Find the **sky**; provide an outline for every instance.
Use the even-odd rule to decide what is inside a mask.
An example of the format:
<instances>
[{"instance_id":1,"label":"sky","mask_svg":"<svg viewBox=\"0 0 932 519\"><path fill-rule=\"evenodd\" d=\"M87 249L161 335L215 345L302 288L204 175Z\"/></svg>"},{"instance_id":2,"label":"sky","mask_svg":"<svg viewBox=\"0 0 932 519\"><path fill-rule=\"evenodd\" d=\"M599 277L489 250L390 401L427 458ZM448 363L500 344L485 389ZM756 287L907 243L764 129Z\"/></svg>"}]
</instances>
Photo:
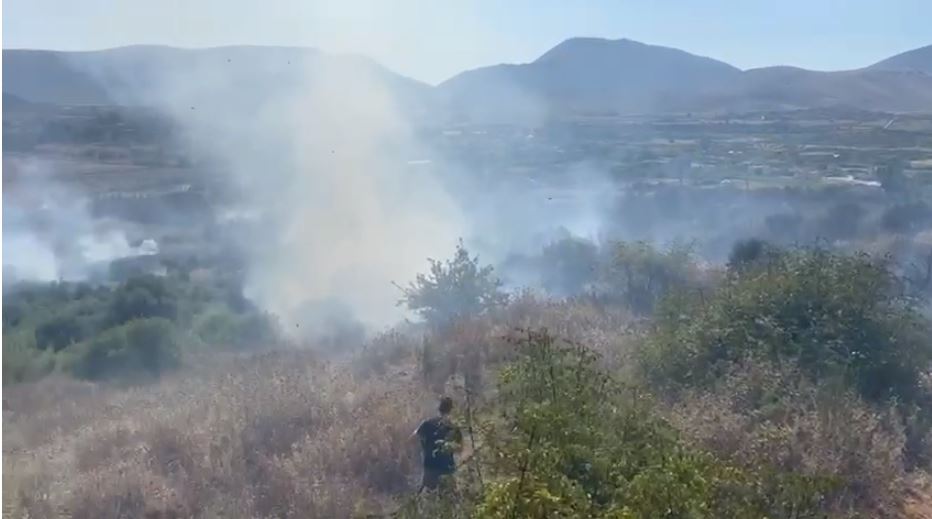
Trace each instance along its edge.
<instances>
[{"instance_id":1,"label":"sky","mask_svg":"<svg viewBox=\"0 0 932 519\"><path fill-rule=\"evenodd\" d=\"M861 67L906 50L932 44L932 0L428 0L4 0L2 7L3 48L37 48L63 50L91 50L131 44L160 44L185 47L204 47L234 44L308 46L328 51L365 54L403 75L435 84L467 69L494 64L530 62L566 38L577 36L624 38L673 47L719 59L744 69L772 65L791 65L820 70L836 70Z\"/></svg>"}]
</instances>

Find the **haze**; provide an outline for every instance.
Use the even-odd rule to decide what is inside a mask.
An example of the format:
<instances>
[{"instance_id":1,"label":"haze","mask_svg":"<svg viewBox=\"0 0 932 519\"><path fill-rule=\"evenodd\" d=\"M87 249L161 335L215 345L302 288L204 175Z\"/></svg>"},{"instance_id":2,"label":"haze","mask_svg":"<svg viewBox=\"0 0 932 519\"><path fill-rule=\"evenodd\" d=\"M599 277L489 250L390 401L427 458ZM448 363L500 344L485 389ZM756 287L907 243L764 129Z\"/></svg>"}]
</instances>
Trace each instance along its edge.
<instances>
[{"instance_id":1,"label":"haze","mask_svg":"<svg viewBox=\"0 0 932 519\"><path fill-rule=\"evenodd\" d=\"M906 50L928 44L932 4L924 0L844 0L763 2L734 0L685 1L607 0L569 3L551 0L502 2L486 0L452 2L352 0L337 2L317 0L283 0L272 3L243 0L161 1L71 0L11 0L4 2L3 47L66 50L93 50L133 44L157 44L187 47L201 47L242 44L316 47L326 51L362 53L405 75L435 84L465 69L505 62L529 62L564 39L580 36L621 37L679 48L725 61L744 69L769 65L790 65L819 70L851 69Z\"/></svg>"}]
</instances>

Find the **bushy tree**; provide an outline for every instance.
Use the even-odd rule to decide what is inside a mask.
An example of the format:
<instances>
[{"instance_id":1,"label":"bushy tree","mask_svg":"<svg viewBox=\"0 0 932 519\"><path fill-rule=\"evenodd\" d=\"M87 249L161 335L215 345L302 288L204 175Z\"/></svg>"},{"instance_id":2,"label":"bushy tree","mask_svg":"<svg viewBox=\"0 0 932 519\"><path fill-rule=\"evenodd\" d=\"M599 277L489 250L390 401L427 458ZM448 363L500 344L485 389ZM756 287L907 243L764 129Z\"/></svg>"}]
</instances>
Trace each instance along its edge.
<instances>
[{"instance_id":1,"label":"bushy tree","mask_svg":"<svg viewBox=\"0 0 932 519\"><path fill-rule=\"evenodd\" d=\"M617 242L609 246L610 258L602 274L603 288L611 298L615 298L625 303L634 311L640 313L651 313L657 302L672 290L686 287L691 281L694 267L692 247L686 244L676 243L666 250L660 250L646 242Z\"/></svg>"},{"instance_id":2,"label":"bushy tree","mask_svg":"<svg viewBox=\"0 0 932 519\"><path fill-rule=\"evenodd\" d=\"M271 317L258 311L254 311L238 314L223 306L209 309L195 319L193 328L196 334L208 345L238 349L253 348L262 348L277 340L277 332L275 324Z\"/></svg>"},{"instance_id":3,"label":"bushy tree","mask_svg":"<svg viewBox=\"0 0 932 519\"><path fill-rule=\"evenodd\" d=\"M444 262L430 259L430 271L426 274L418 274L415 281L410 283L407 288L400 287L404 295L399 303L416 312L430 324L437 327L445 327L462 318L480 315L493 308L503 305L507 300L507 294L502 291L502 283L494 274L493 266L480 266L478 255L472 258L460 240L453 258Z\"/></svg>"},{"instance_id":4,"label":"bushy tree","mask_svg":"<svg viewBox=\"0 0 932 519\"><path fill-rule=\"evenodd\" d=\"M766 241L756 238L751 238L743 240L738 240L733 246L728 259L727 266L730 271L737 272L744 272L767 264L777 259L779 255L779 249Z\"/></svg>"},{"instance_id":5,"label":"bushy tree","mask_svg":"<svg viewBox=\"0 0 932 519\"><path fill-rule=\"evenodd\" d=\"M813 379L838 378L853 387L868 400L880 400L894 397L902 401L915 401L923 397L922 378L932 363L932 342L929 324L919 313L908 298L902 297L898 280L891 272L887 263L864 255L840 255L821 250L787 251L765 268L730 278L708 299L684 294L667 300L659 313L655 330L644 351L646 371L656 382L693 385L712 382L735 364L763 359L777 363L792 362Z\"/></svg>"},{"instance_id":6,"label":"bushy tree","mask_svg":"<svg viewBox=\"0 0 932 519\"><path fill-rule=\"evenodd\" d=\"M113 324L118 325L133 319L159 317L171 320L175 319L177 315L177 298L175 294L170 288L167 280L156 276L149 275L132 278L121 285L115 292L111 301L110 308L111 320Z\"/></svg>"},{"instance_id":7,"label":"bushy tree","mask_svg":"<svg viewBox=\"0 0 932 519\"><path fill-rule=\"evenodd\" d=\"M574 237L566 237L548 244L543 250L541 256L542 283L545 289L554 294L565 296L579 294L596 281L600 272L599 249L596 244L590 241Z\"/></svg>"},{"instance_id":8,"label":"bushy tree","mask_svg":"<svg viewBox=\"0 0 932 519\"><path fill-rule=\"evenodd\" d=\"M472 518L542 517L641 518L796 517L819 517L820 496L831 485L829 480L781 472L769 467L739 468L722 463L710 455L687 446L667 424L652 412L650 403L634 389L622 386L599 367L599 358L587 348L559 341L545 332L531 332L517 342L519 359L503 372L494 414L503 418L494 422L485 435L492 479L485 487Z\"/></svg>"},{"instance_id":9,"label":"bushy tree","mask_svg":"<svg viewBox=\"0 0 932 519\"><path fill-rule=\"evenodd\" d=\"M81 378L96 380L111 378L126 378L141 375L157 376L164 372L178 366L180 353L177 333L172 323L164 318L148 318L129 321L119 326L111 328L81 344L76 350L69 366L72 373Z\"/></svg>"},{"instance_id":10,"label":"bushy tree","mask_svg":"<svg viewBox=\"0 0 932 519\"><path fill-rule=\"evenodd\" d=\"M84 339L90 333L74 315L58 315L40 324L35 330L35 340L36 346L40 349L50 349L56 352Z\"/></svg>"}]
</instances>

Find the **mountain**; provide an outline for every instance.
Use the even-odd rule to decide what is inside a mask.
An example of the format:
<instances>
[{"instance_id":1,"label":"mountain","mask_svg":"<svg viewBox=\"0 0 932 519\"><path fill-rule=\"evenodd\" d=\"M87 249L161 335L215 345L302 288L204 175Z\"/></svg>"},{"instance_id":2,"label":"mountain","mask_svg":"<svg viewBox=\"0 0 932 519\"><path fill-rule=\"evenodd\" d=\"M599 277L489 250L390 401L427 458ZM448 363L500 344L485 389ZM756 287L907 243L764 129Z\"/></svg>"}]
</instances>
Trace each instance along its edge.
<instances>
[{"instance_id":1,"label":"mountain","mask_svg":"<svg viewBox=\"0 0 932 519\"><path fill-rule=\"evenodd\" d=\"M3 50L3 92L34 102L49 102L59 104L108 104L109 100L105 87L78 67L73 66L70 62L75 54L54 52L39 50Z\"/></svg>"},{"instance_id":2,"label":"mountain","mask_svg":"<svg viewBox=\"0 0 932 519\"><path fill-rule=\"evenodd\" d=\"M539 110L566 112L655 112L678 106L684 96L714 92L727 86L742 75L740 70L728 64L675 49L645 44L625 39L572 38L558 45L531 63L519 65L500 65L464 72L439 85L440 95L450 106L465 109L479 115L524 113L530 115Z\"/></svg>"},{"instance_id":3,"label":"mountain","mask_svg":"<svg viewBox=\"0 0 932 519\"><path fill-rule=\"evenodd\" d=\"M922 72L926 74L932 75L932 44L924 47L901 53L881 61L868 67L873 70L879 70L909 72Z\"/></svg>"},{"instance_id":4,"label":"mountain","mask_svg":"<svg viewBox=\"0 0 932 519\"><path fill-rule=\"evenodd\" d=\"M326 77L338 77L350 81L378 82L403 105L412 107L429 98L430 86L396 74L365 57L327 54L311 48L235 46L200 49L184 49L161 46L129 46L99 51L69 52L33 50L3 50L3 92L33 102L60 104L93 104L156 105L168 103L180 104L221 99L230 102L255 104L269 101L283 95L297 95Z\"/></svg>"},{"instance_id":5,"label":"mountain","mask_svg":"<svg viewBox=\"0 0 932 519\"><path fill-rule=\"evenodd\" d=\"M461 116L476 120L517 120L530 121L567 114L594 113L639 114L674 112L773 110L839 106L894 112L923 111L932 113L932 75L917 72L932 52L929 47L900 55L865 69L834 72L813 71L792 67L770 67L744 71L722 62L674 49L624 40L576 38L563 42L529 64L500 65L464 72L439 85L441 99Z\"/></svg>"},{"instance_id":6,"label":"mountain","mask_svg":"<svg viewBox=\"0 0 932 519\"><path fill-rule=\"evenodd\" d=\"M572 38L557 45L530 63L497 65L466 71L434 87L401 76L362 56L329 54L310 48L238 46L191 50L159 46L134 46L91 52L67 52L20 50L3 50L4 92L33 103L79 104L167 105L174 110L195 110L198 106L221 110L231 105L251 113L284 97L306 95L314 88L327 88L338 94L343 88L373 89L388 95L406 113L426 117L441 116L485 122L538 122L547 118L586 114L653 114L675 112L736 111L839 107L895 112L932 112L932 45L903 53L862 69L826 73L785 66L742 70L723 62L676 49L622 39Z\"/></svg>"}]
</instances>

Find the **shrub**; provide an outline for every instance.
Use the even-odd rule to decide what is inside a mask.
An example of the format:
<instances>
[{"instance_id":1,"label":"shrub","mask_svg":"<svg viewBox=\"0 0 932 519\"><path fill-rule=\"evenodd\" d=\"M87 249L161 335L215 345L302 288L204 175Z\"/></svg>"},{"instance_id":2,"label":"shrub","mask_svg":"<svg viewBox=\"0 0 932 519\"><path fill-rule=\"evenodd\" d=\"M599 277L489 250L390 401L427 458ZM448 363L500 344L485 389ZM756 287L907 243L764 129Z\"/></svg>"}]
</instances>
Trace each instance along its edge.
<instances>
[{"instance_id":1,"label":"shrub","mask_svg":"<svg viewBox=\"0 0 932 519\"><path fill-rule=\"evenodd\" d=\"M445 262L430 259L430 272L426 274L418 274L415 281L406 288L402 288L403 296L399 303L416 312L434 327L445 327L462 318L480 315L507 302L507 295L501 291L502 283L494 274L492 266L480 266L478 257L470 257L461 240L457 246L454 258Z\"/></svg>"},{"instance_id":2,"label":"shrub","mask_svg":"<svg viewBox=\"0 0 932 519\"><path fill-rule=\"evenodd\" d=\"M107 378L120 378L140 374L156 376L169 369L175 368L179 363L179 349L176 332L171 322L162 318L150 318L130 321L120 326L109 329L82 344L78 347L70 366L71 371L78 377L96 380Z\"/></svg>"},{"instance_id":3,"label":"shrub","mask_svg":"<svg viewBox=\"0 0 932 519\"><path fill-rule=\"evenodd\" d=\"M737 272L742 272L773 261L779 252L777 248L763 240L755 238L748 239L735 242L729 255L727 266L729 270Z\"/></svg>"},{"instance_id":4,"label":"shrub","mask_svg":"<svg viewBox=\"0 0 932 519\"><path fill-rule=\"evenodd\" d=\"M482 492L475 516L483 518L527 517L595 517L630 518L653 517L756 517L774 516L817 517L821 495L827 487L827 480L784 473L764 466L741 469L716 461L712 456L684 445L670 427L651 412L650 404L635 391L622 387L598 367L598 357L585 348L555 340L548 333L531 333L519 341L520 359L504 371L497 404L504 421L487 433L488 450L496 454L490 462L495 480Z\"/></svg>"},{"instance_id":5,"label":"shrub","mask_svg":"<svg viewBox=\"0 0 932 519\"><path fill-rule=\"evenodd\" d=\"M120 286L115 292L110 304L111 322L116 325L122 324L130 320L154 317L159 317L171 320L175 319L177 315L177 303L175 294L171 291L166 280L155 276L141 276L129 280Z\"/></svg>"},{"instance_id":6,"label":"shrub","mask_svg":"<svg viewBox=\"0 0 932 519\"><path fill-rule=\"evenodd\" d=\"M52 372L55 366L55 359L51 352L38 350L35 345L35 340L32 334L26 332L14 334L4 334L2 343L3 353L2 361L3 385L34 380Z\"/></svg>"},{"instance_id":7,"label":"shrub","mask_svg":"<svg viewBox=\"0 0 932 519\"><path fill-rule=\"evenodd\" d=\"M839 377L870 401L895 397L903 401L915 401L924 395L920 378L928 370L932 356L928 322L920 316L911 301L899 295L898 282L886 263L864 255L844 256L819 250L787 252L767 268L728 279L708 301L685 295L669 298L658 317L655 330L643 353L645 371L656 382L692 385L713 382L734 364L759 360L794 363L807 375L815 379Z\"/></svg>"},{"instance_id":8,"label":"shrub","mask_svg":"<svg viewBox=\"0 0 932 519\"><path fill-rule=\"evenodd\" d=\"M676 243L667 250L659 250L645 242L632 243L618 242L610 246L611 258L602 276L604 287L608 292L610 298L622 301L635 313L652 313L657 302L672 290L686 287L693 278L693 252L691 246L680 243Z\"/></svg>"},{"instance_id":9,"label":"shrub","mask_svg":"<svg viewBox=\"0 0 932 519\"><path fill-rule=\"evenodd\" d=\"M73 315L58 315L49 320L42 323L35 330L35 340L36 346L40 349L51 349L56 352L84 339L89 333Z\"/></svg>"},{"instance_id":10,"label":"shrub","mask_svg":"<svg viewBox=\"0 0 932 519\"><path fill-rule=\"evenodd\" d=\"M238 314L225 307L218 307L209 310L200 315L195 319L194 328L196 334L206 343L213 346L222 346L236 348L255 348L265 346L276 340L277 335L274 323L268 315L254 311L243 314Z\"/></svg>"}]
</instances>

